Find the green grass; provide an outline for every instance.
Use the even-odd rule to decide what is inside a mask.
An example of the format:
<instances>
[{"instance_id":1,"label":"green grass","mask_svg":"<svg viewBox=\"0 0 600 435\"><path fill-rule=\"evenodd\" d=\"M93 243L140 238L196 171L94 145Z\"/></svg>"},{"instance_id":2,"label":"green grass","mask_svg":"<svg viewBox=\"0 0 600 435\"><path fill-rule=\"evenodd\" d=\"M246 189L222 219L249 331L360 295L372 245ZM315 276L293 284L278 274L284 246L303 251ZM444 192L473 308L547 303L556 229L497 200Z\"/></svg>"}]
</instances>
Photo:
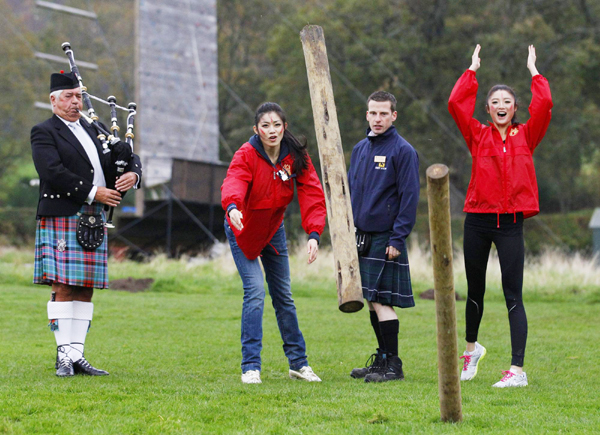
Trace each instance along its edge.
<instances>
[{"instance_id":1,"label":"green grass","mask_svg":"<svg viewBox=\"0 0 600 435\"><path fill-rule=\"evenodd\" d=\"M54 338L47 328L46 308L49 290L26 284L31 274L31 253L19 251L0 252L0 330L3 336L0 363L0 433L81 434L245 433L276 434L409 433L596 433L600 427L600 358L598 318L599 305L579 293L566 300L549 297L526 302L530 328L525 368L531 384L525 389L498 390L490 387L510 364L510 343L506 309L498 290L491 287L479 339L489 350L474 381L462 384L464 422L456 425L439 422L434 301L417 300L417 307L399 312L402 335L399 343L407 380L374 386L348 377L351 368L361 366L375 346L366 311L347 315L337 311L337 299L326 256L307 268L294 258L292 271L300 324L306 339L310 364L324 381L318 385L290 380L272 307L266 299L262 385L243 385L240 381L240 325L242 296L240 283L228 259L198 265L161 258L147 264L111 263L111 278L153 277L157 280L150 292L133 294L116 291L96 291L95 315L85 354L93 364L111 372L110 377L58 379L54 375ZM464 301L457 304L459 337L464 329ZM418 282L425 289L429 284Z\"/></svg>"}]
</instances>

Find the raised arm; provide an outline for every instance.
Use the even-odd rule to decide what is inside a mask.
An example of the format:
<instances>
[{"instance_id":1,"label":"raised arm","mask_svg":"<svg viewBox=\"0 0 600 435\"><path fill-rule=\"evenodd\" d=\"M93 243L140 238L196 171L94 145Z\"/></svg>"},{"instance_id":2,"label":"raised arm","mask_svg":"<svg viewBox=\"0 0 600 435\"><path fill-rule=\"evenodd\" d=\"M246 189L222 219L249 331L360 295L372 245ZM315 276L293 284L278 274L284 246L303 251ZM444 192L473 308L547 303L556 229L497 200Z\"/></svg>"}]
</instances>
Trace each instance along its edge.
<instances>
[{"instance_id":1,"label":"raised arm","mask_svg":"<svg viewBox=\"0 0 600 435\"><path fill-rule=\"evenodd\" d=\"M476 72L480 67L480 63L481 61L479 57L479 53L481 49L481 47L478 43L472 55L472 62L470 67L469 68L471 71Z\"/></svg>"},{"instance_id":2,"label":"raised arm","mask_svg":"<svg viewBox=\"0 0 600 435\"><path fill-rule=\"evenodd\" d=\"M551 119L551 110L553 106L552 98L548 80L539 73L535 65L536 59L536 53L534 45L530 45L527 66L532 76L531 90L532 94L532 99L529 108L530 118L525 125L525 132L529 148L533 151L541 141L545 135Z\"/></svg>"},{"instance_id":3,"label":"raised arm","mask_svg":"<svg viewBox=\"0 0 600 435\"><path fill-rule=\"evenodd\" d=\"M471 151L476 142L472 138L477 137L482 127L481 123L473 118L475 108L478 85L475 73L480 68L480 62L479 53L481 48L478 44L473 52L471 65L458 80L453 89L449 98L448 107L450 113L455 121L465 140L468 147Z\"/></svg>"},{"instance_id":4,"label":"raised arm","mask_svg":"<svg viewBox=\"0 0 600 435\"><path fill-rule=\"evenodd\" d=\"M536 53L535 48L533 45L529 45L528 50L529 48L529 52L527 62L527 67L529 70L532 76L533 77L539 74L539 73L535 65L536 61Z\"/></svg>"}]
</instances>

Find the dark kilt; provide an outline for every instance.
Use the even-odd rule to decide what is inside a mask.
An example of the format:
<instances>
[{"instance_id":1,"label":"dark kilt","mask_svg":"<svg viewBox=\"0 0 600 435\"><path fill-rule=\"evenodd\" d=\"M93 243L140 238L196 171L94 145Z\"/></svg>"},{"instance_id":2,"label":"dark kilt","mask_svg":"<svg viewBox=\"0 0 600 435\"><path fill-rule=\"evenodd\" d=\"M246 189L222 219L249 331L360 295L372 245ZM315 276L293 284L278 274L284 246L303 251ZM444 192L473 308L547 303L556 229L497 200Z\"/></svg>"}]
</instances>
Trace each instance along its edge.
<instances>
[{"instance_id":1,"label":"dark kilt","mask_svg":"<svg viewBox=\"0 0 600 435\"><path fill-rule=\"evenodd\" d=\"M363 296L367 301L404 308L415 306L412 290L407 252L406 247L402 249L400 256L393 260L387 260L385 253L391 232L371 233L372 238L369 252L364 256L359 256L359 262L362 285Z\"/></svg>"},{"instance_id":2,"label":"dark kilt","mask_svg":"<svg viewBox=\"0 0 600 435\"><path fill-rule=\"evenodd\" d=\"M34 283L50 285L55 282L73 286L78 286L102 289L108 288L107 245L107 229L104 227L104 240L101 246L92 251L84 250L77 241L76 236L77 223L79 219L78 215L62 217L42 217L37 221L35 255ZM103 204L95 204L89 205L85 204L78 212L86 214L102 214L104 222Z\"/></svg>"}]
</instances>

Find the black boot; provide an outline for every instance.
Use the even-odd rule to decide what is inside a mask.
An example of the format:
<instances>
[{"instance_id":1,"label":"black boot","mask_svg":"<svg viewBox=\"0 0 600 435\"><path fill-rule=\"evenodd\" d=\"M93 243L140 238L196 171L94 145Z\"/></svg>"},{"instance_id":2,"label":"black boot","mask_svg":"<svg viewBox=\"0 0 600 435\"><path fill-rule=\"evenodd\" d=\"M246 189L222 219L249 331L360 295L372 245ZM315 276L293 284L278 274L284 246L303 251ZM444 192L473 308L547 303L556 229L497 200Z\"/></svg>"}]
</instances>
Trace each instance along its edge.
<instances>
[{"instance_id":1,"label":"black boot","mask_svg":"<svg viewBox=\"0 0 600 435\"><path fill-rule=\"evenodd\" d=\"M371 355L363 368L355 368L352 370L350 375L352 378L359 379L365 378L366 375L376 371L381 363L382 355L386 355L378 348L376 353Z\"/></svg>"},{"instance_id":2,"label":"black boot","mask_svg":"<svg viewBox=\"0 0 600 435\"><path fill-rule=\"evenodd\" d=\"M365 376L365 382L383 382L395 380L403 380L404 376L402 368L402 360L396 355L391 356L384 354L382 360L380 368L376 371Z\"/></svg>"}]
</instances>

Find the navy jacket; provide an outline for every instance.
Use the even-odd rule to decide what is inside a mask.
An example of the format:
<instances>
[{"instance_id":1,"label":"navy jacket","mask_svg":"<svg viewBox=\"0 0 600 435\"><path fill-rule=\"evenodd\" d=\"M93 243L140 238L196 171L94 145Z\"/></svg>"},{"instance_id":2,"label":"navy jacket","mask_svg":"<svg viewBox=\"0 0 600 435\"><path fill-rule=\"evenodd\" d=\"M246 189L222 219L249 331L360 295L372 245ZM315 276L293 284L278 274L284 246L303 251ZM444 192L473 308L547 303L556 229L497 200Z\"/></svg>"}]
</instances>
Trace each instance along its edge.
<instances>
[{"instance_id":1,"label":"navy jacket","mask_svg":"<svg viewBox=\"0 0 600 435\"><path fill-rule=\"evenodd\" d=\"M385 133L375 136L368 136L355 146L352 153L349 174L349 184L355 227L366 232L380 232L393 231L388 244L400 250L404 247L406 238L410 233L415 223L420 188L419 177L419 161L417 153L411 145L398 134L395 127L391 126ZM371 133L369 128L367 134Z\"/></svg>"}]
</instances>

